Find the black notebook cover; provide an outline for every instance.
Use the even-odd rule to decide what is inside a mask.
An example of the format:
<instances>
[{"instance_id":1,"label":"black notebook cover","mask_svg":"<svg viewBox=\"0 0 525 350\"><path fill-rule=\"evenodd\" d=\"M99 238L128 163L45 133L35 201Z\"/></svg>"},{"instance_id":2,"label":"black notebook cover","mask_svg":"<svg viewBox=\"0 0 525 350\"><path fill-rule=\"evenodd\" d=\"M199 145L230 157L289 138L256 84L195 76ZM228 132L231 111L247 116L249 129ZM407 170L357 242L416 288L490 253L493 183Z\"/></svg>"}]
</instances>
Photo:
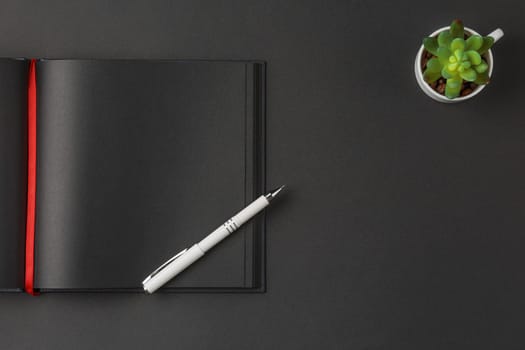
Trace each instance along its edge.
<instances>
[{"instance_id":1,"label":"black notebook cover","mask_svg":"<svg viewBox=\"0 0 525 350\"><path fill-rule=\"evenodd\" d=\"M1 166L0 179L0 291L21 291L24 284L24 257L25 235L26 204L27 166L27 94L28 64L26 60L0 59L0 162Z\"/></svg>"},{"instance_id":2,"label":"black notebook cover","mask_svg":"<svg viewBox=\"0 0 525 350\"><path fill-rule=\"evenodd\" d=\"M264 191L264 115L265 67L263 63L234 61L42 60L37 62L37 145L35 251L35 289L42 291L142 291L141 281L159 265L176 253L198 241ZM183 291L264 291L264 216L258 216L160 290ZM14 242L18 225L13 222L1 232L3 239ZM2 83L1 94L16 93ZM12 269L19 267L11 256Z\"/></svg>"}]
</instances>

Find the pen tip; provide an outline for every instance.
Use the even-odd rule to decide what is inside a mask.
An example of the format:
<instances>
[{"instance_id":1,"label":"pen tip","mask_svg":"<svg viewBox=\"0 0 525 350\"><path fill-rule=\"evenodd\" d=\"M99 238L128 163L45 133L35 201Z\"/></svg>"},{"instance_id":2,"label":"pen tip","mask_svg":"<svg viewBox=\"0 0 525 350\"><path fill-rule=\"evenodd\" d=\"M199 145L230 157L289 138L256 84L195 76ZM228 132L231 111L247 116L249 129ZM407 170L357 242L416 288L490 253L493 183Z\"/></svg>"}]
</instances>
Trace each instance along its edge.
<instances>
[{"instance_id":1,"label":"pen tip","mask_svg":"<svg viewBox=\"0 0 525 350\"><path fill-rule=\"evenodd\" d=\"M279 187L270 191L266 196L269 202L270 201L278 195L286 186L287 185L283 185Z\"/></svg>"}]
</instances>

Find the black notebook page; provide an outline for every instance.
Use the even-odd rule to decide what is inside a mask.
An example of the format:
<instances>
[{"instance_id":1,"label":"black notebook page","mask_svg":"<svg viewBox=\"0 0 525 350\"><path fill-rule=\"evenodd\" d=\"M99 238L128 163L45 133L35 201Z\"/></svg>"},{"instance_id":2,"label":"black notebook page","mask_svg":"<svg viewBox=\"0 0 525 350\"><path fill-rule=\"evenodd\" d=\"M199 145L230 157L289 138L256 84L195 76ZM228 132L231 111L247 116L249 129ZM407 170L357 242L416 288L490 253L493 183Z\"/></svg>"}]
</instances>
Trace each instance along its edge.
<instances>
[{"instance_id":1,"label":"black notebook page","mask_svg":"<svg viewBox=\"0 0 525 350\"><path fill-rule=\"evenodd\" d=\"M254 116L247 108L253 95L247 87L247 73L254 64L241 62L174 61L128 61L46 60L37 64L38 104L38 146L35 287L45 290L116 290L141 289L141 281L159 265L179 251L197 242L253 199L255 194L246 189L254 188L254 174L246 167L253 162L253 130L248 130ZM248 243L253 241L254 230L247 226L229 238L165 287L186 288L251 288L253 282L247 272L252 270L253 253Z\"/></svg>"},{"instance_id":2,"label":"black notebook page","mask_svg":"<svg viewBox=\"0 0 525 350\"><path fill-rule=\"evenodd\" d=\"M1 166L0 179L0 290L19 290L23 288L24 280L24 262L27 174L27 103L28 61L11 59L0 59L0 99L2 103L0 109L0 162Z\"/></svg>"}]
</instances>

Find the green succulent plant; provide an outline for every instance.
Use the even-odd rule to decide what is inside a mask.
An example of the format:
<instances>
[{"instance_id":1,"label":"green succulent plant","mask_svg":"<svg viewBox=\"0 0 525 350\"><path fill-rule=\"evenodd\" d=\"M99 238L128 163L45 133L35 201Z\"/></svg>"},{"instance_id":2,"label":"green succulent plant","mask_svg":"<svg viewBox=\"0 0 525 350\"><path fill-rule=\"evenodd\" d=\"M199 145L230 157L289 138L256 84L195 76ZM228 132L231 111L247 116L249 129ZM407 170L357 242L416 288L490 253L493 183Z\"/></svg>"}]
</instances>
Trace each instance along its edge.
<instances>
[{"instance_id":1,"label":"green succulent plant","mask_svg":"<svg viewBox=\"0 0 525 350\"><path fill-rule=\"evenodd\" d=\"M495 43L492 37L482 37L478 35L471 35L465 39L463 23L459 20L454 20L449 29L442 32L436 37L425 37L423 41L424 48L434 56L427 62L424 77L425 81L431 84L441 78L446 79L445 96L451 99L459 96L463 85L463 81L473 82L480 85L489 83L488 64L482 57L490 48Z\"/></svg>"}]
</instances>

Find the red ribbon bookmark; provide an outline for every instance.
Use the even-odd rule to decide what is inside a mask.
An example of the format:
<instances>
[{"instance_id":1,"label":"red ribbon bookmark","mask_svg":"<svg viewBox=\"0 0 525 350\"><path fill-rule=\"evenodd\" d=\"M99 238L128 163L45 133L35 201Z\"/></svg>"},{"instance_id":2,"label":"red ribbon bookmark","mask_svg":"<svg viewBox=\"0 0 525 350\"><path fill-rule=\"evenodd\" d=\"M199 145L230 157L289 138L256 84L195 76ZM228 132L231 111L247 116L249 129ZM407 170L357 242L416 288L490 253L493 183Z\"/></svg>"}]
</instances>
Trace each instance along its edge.
<instances>
[{"instance_id":1,"label":"red ribbon bookmark","mask_svg":"<svg viewBox=\"0 0 525 350\"><path fill-rule=\"evenodd\" d=\"M28 121L27 125L28 129L28 165L27 169L28 173L27 196L27 209L26 232L25 261L25 291L33 296L38 294L34 288L34 250L35 228L36 185L36 154L37 150L36 143L36 130L37 122L36 118L37 108L36 104L37 100L36 81L36 59L31 59L29 67L28 92Z\"/></svg>"}]
</instances>

